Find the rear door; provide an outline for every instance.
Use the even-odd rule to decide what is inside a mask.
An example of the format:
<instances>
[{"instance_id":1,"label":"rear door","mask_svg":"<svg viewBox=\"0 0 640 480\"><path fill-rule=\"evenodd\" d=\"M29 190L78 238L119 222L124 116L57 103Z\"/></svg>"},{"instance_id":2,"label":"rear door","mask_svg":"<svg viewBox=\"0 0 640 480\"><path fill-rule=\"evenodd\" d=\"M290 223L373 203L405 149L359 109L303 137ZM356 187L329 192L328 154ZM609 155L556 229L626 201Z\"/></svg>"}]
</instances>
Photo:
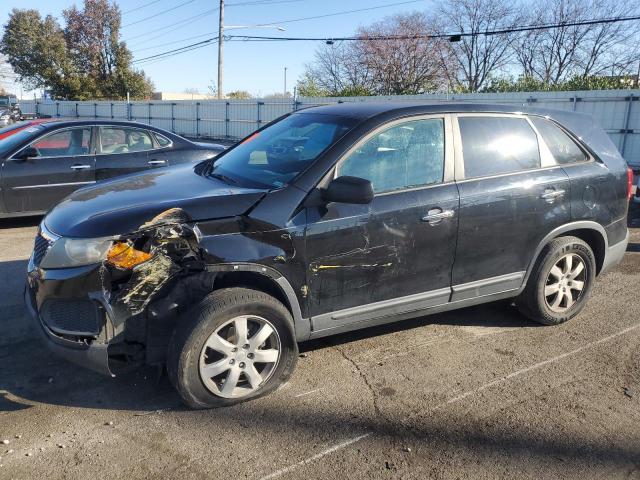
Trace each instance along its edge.
<instances>
[{"instance_id":1,"label":"rear door","mask_svg":"<svg viewBox=\"0 0 640 480\"><path fill-rule=\"evenodd\" d=\"M98 147L96 159L96 180L101 180L125 174L168 165L168 161L164 159L158 162L148 156L157 148L151 131L142 128L114 125L100 125L98 129Z\"/></svg>"},{"instance_id":2,"label":"rear door","mask_svg":"<svg viewBox=\"0 0 640 480\"><path fill-rule=\"evenodd\" d=\"M452 275L453 301L516 289L521 285L527 268L540 242L552 230L570 220L570 186L568 177L561 166L557 165L548 149L527 117L519 115L461 114L456 116L454 123L456 135L456 178L460 195L459 229L455 262Z\"/></svg>"},{"instance_id":3,"label":"rear door","mask_svg":"<svg viewBox=\"0 0 640 480\"><path fill-rule=\"evenodd\" d=\"M28 146L36 149L37 156L26 159L16 159L16 155L6 160L3 169L3 189L6 208L9 213L41 212L46 211L76 189L95 182L95 158L93 152L92 129L89 125L82 127L64 128L43 136Z\"/></svg>"},{"instance_id":4,"label":"rear door","mask_svg":"<svg viewBox=\"0 0 640 480\"><path fill-rule=\"evenodd\" d=\"M394 315L448 302L457 231L458 192L453 179L453 157L449 118L445 116L431 116L399 120L381 127L355 146L337 165L335 176L354 176L371 180L376 195L370 205L353 205L334 203L309 209L306 236L309 296L309 310L314 331L339 328L351 323Z\"/></svg>"}]
</instances>

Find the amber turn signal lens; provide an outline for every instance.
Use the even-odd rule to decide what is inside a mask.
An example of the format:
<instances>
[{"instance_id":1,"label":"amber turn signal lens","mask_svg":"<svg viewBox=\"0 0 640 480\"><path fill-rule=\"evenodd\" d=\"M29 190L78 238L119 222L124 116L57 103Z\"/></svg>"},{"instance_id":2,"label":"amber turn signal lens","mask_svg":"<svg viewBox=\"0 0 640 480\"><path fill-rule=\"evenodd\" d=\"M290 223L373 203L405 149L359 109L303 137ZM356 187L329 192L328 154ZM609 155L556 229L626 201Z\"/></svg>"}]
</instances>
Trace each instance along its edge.
<instances>
[{"instance_id":1,"label":"amber turn signal lens","mask_svg":"<svg viewBox=\"0 0 640 480\"><path fill-rule=\"evenodd\" d=\"M107 254L107 262L115 266L126 269L130 269L148 260L152 257L152 254L137 250L128 244L122 242L118 242L113 244Z\"/></svg>"}]
</instances>

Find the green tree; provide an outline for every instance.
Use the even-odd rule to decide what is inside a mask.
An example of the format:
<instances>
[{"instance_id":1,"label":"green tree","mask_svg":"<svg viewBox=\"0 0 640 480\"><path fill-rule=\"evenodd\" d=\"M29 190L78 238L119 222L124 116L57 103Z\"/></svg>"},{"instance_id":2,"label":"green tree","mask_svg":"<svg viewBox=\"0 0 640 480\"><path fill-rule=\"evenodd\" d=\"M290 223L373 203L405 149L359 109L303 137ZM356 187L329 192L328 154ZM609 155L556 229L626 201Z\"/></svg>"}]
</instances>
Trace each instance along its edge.
<instances>
[{"instance_id":1,"label":"green tree","mask_svg":"<svg viewBox=\"0 0 640 480\"><path fill-rule=\"evenodd\" d=\"M149 98L153 90L153 85L142 71L134 70L131 65L132 57L124 42L119 41L120 12L117 6L105 0L85 0L82 11L74 6L64 11L65 27L61 27L54 17L48 16L43 19L36 10L13 9L0 44L0 52L5 55L22 82L30 88L48 88L57 98L77 99L126 98L127 92L134 98Z\"/></svg>"},{"instance_id":2,"label":"green tree","mask_svg":"<svg viewBox=\"0 0 640 480\"><path fill-rule=\"evenodd\" d=\"M247 91L243 90L236 90L238 91L234 91L227 93L226 97L230 99L251 99L252 95Z\"/></svg>"}]
</instances>

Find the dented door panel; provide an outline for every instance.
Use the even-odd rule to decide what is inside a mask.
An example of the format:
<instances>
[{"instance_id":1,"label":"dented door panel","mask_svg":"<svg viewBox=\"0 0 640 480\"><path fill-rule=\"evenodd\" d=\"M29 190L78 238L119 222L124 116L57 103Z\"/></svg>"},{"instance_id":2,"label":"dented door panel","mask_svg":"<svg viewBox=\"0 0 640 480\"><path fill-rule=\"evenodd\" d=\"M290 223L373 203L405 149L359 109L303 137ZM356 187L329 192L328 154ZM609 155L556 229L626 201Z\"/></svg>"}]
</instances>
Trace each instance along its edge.
<instances>
[{"instance_id":1,"label":"dented door panel","mask_svg":"<svg viewBox=\"0 0 640 480\"><path fill-rule=\"evenodd\" d=\"M457 226L458 193L454 183L376 196L372 204L363 206L338 204L309 209L307 233L307 274L309 289L309 312L311 316L411 295L450 287L450 276L454 258ZM433 223L422 220L433 209L452 210L452 217Z\"/></svg>"}]
</instances>

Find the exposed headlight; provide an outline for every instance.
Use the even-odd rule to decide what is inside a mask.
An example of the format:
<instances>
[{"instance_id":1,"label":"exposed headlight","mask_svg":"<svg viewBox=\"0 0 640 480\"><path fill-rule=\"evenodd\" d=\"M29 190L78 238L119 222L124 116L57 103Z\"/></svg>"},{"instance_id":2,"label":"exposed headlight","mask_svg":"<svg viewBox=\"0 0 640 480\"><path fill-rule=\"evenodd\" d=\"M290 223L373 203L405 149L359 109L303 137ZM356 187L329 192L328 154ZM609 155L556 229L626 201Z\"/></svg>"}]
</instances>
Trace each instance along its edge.
<instances>
[{"instance_id":1,"label":"exposed headlight","mask_svg":"<svg viewBox=\"0 0 640 480\"><path fill-rule=\"evenodd\" d=\"M66 238L62 237L55 241L44 257L40 264L41 268L46 269L75 267L103 262L113 242L112 238L76 239Z\"/></svg>"}]
</instances>

